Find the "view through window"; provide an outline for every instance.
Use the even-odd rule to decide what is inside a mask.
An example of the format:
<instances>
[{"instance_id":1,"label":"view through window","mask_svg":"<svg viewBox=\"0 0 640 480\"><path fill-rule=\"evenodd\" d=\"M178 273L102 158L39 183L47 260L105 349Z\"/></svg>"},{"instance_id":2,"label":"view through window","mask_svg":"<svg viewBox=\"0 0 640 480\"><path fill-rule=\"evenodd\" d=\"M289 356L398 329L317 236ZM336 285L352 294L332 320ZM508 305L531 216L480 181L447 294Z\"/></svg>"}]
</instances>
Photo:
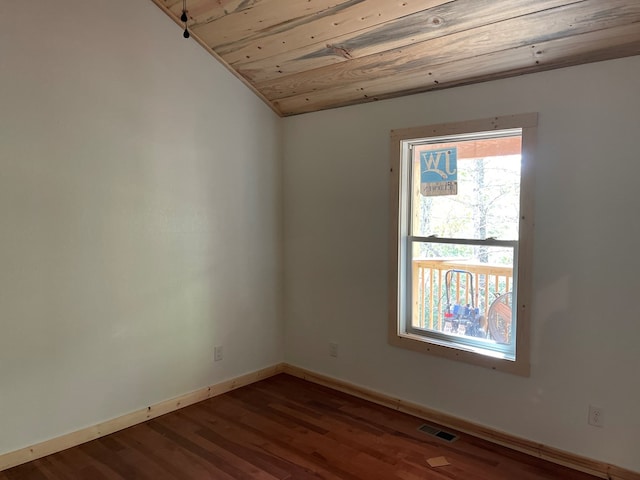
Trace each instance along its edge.
<instances>
[{"instance_id":1,"label":"view through window","mask_svg":"<svg viewBox=\"0 0 640 480\"><path fill-rule=\"evenodd\" d=\"M528 374L528 332L532 239L531 155L537 122L536 113L459 123L412 128L392 132L392 178L390 341L394 345L475 363L524 375Z\"/></svg>"},{"instance_id":2,"label":"view through window","mask_svg":"<svg viewBox=\"0 0 640 480\"><path fill-rule=\"evenodd\" d=\"M410 263L412 294L411 330L419 334L421 330L444 336L455 336L457 341L502 352L511 358L515 355L513 339L516 327L512 306L514 295L514 260L518 242L520 184L521 130L510 130L505 132L472 135L467 138L407 142L412 161L411 179L412 183L410 205L411 253L406 259Z\"/></svg>"}]
</instances>

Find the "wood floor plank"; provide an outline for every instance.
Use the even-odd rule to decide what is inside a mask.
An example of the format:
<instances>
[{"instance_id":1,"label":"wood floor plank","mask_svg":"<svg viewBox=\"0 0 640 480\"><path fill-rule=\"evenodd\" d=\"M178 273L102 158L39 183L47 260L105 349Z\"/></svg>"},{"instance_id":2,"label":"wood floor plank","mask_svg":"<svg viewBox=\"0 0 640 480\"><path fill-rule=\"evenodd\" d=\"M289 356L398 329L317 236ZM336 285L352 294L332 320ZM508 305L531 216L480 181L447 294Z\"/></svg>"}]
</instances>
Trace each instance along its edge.
<instances>
[{"instance_id":1,"label":"wood floor plank","mask_svg":"<svg viewBox=\"0 0 640 480\"><path fill-rule=\"evenodd\" d=\"M217 429L224 431L225 435L237 441L252 445L275 457L285 459L295 465L316 473L321 478L329 480L338 480L343 479L354 480L358 479L334 466L322 467L316 463L316 458L310 453L301 449L289 442L253 426L244 424L231 417L218 416L215 410L203 407L201 411L194 414L199 417L209 418L211 422L215 424Z\"/></svg>"},{"instance_id":2,"label":"wood floor plank","mask_svg":"<svg viewBox=\"0 0 640 480\"><path fill-rule=\"evenodd\" d=\"M121 436L124 443L140 451L169 472L179 478L214 478L224 480L229 480L235 478L212 465L186 449L178 445L163 435L150 428L146 423L123 431Z\"/></svg>"},{"instance_id":3,"label":"wood floor plank","mask_svg":"<svg viewBox=\"0 0 640 480\"><path fill-rule=\"evenodd\" d=\"M257 479L262 480L275 480L275 477L250 465L238 458L231 458L230 452L223 451L219 446L212 444L196 434L195 429L182 418L178 417L179 411L175 415L167 416L162 419L149 422L150 427L179 445L195 454L217 468L236 479L243 480Z\"/></svg>"},{"instance_id":4,"label":"wood floor plank","mask_svg":"<svg viewBox=\"0 0 640 480\"><path fill-rule=\"evenodd\" d=\"M551 480L587 480L596 478L457 432L459 439L451 443L426 435L418 430L423 420L289 375L281 374L74 448L1 472L0 480L101 480L162 479L355 480ZM430 468L427 458L443 456L451 463L448 467Z\"/></svg>"},{"instance_id":5,"label":"wood floor plank","mask_svg":"<svg viewBox=\"0 0 640 480\"><path fill-rule=\"evenodd\" d=\"M313 459L316 464L328 468L338 468L341 476L347 474L356 478L360 478L357 462L362 463L359 452L348 445L328 441L325 436L303 426L291 423L287 418L268 412L264 417L252 411L248 404L240 399L233 399L234 401L224 401L217 404L217 411L227 419L240 418L240 424L246 428L256 428L269 432L276 437L282 437L286 438L291 447ZM384 474L378 470L371 473L370 479L384 478Z\"/></svg>"}]
</instances>

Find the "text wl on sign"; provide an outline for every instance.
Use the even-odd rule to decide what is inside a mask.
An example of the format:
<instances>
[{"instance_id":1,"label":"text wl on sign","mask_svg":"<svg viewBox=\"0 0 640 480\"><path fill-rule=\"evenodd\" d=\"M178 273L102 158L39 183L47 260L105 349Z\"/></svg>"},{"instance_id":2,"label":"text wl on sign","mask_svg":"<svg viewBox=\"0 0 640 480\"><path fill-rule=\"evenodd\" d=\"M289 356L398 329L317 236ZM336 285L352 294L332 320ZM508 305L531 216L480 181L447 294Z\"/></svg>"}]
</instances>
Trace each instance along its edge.
<instances>
[{"instance_id":1,"label":"text wl on sign","mask_svg":"<svg viewBox=\"0 0 640 480\"><path fill-rule=\"evenodd\" d=\"M420 152L420 191L423 196L457 195L457 147L451 147L444 149L437 149Z\"/></svg>"}]
</instances>

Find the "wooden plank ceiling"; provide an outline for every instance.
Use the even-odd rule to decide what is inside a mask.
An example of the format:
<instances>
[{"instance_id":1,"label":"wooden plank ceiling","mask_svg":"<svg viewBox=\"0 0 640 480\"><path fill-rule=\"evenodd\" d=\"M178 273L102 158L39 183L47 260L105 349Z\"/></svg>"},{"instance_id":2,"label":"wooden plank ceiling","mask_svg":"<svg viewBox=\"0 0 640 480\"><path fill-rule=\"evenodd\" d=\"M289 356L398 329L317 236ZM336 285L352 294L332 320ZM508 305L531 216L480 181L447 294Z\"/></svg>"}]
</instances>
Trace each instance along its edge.
<instances>
[{"instance_id":1,"label":"wooden plank ceiling","mask_svg":"<svg viewBox=\"0 0 640 480\"><path fill-rule=\"evenodd\" d=\"M640 0L186 0L188 24L192 37L247 84L280 115L285 116L331 108L573 65L640 54ZM184 0L152 0L179 24Z\"/></svg>"}]
</instances>

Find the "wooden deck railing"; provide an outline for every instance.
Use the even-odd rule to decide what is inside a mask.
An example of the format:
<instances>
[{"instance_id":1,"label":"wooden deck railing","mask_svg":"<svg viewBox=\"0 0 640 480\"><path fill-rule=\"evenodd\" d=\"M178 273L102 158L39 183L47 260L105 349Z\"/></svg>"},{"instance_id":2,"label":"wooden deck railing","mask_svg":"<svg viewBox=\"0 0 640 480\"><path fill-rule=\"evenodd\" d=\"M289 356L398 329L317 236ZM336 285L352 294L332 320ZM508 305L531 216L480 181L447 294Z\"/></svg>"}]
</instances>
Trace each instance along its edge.
<instances>
[{"instance_id":1,"label":"wooden deck railing","mask_svg":"<svg viewBox=\"0 0 640 480\"><path fill-rule=\"evenodd\" d=\"M448 288L449 305L469 305L479 308L480 314L486 316L490 305L499 295L510 291L513 287L513 269L508 266L488 264L477 262L469 262L458 260L430 259L428 260L414 260L412 269L413 281L413 316L412 323L414 327L440 330L444 330L444 311L447 307L447 287L445 279L447 271L452 271ZM459 271L469 272L470 276L465 273Z\"/></svg>"}]
</instances>

